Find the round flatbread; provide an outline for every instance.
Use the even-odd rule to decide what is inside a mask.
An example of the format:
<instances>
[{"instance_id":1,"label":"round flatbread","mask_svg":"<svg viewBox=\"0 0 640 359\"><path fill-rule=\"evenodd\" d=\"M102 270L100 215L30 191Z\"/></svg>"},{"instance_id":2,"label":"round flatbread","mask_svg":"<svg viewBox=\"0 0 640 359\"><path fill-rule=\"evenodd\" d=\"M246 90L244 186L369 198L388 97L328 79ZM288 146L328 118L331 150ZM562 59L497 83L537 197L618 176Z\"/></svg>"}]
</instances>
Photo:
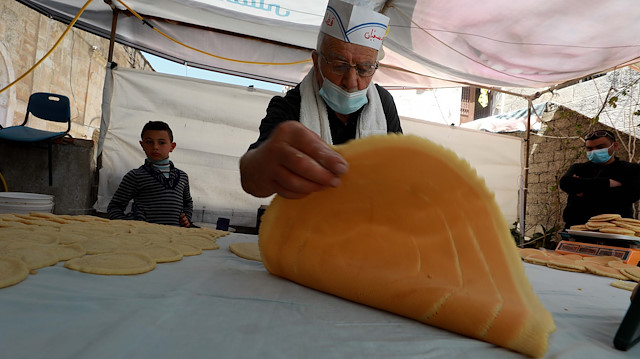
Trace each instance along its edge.
<instances>
[{"instance_id":1,"label":"round flatbread","mask_svg":"<svg viewBox=\"0 0 640 359\"><path fill-rule=\"evenodd\" d=\"M622 263L622 261L620 258L612 256L586 256L580 259L584 260L585 262L596 263L602 265L608 265L608 263L612 261L616 261Z\"/></svg>"},{"instance_id":2,"label":"round flatbread","mask_svg":"<svg viewBox=\"0 0 640 359\"><path fill-rule=\"evenodd\" d=\"M596 263L584 262L584 266L589 273L621 280L626 280L627 278L620 270Z\"/></svg>"},{"instance_id":3,"label":"round flatbread","mask_svg":"<svg viewBox=\"0 0 640 359\"><path fill-rule=\"evenodd\" d=\"M549 256L541 252L541 253L537 254L533 254L528 256L524 258L524 261L528 263L546 266L549 262Z\"/></svg>"},{"instance_id":4,"label":"round flatbread","mask_svg":"<svg viewBox=\"0 0 640 359\"><path fill-rule=\"evenodd\" d=\"M600 228L599 231L604 233L617 234L630 236L634 236L635 232L631 230L619 227L608 227L604 228Z\"/></svg>"},{"instance_id":5,"label":"round flatbread","mask_svg":"<svg viewBox=\"0 0 640 359\"><path fill-rule=\"evenodd\" d=\"M87 254L91 255L104 253L115 252L120 245L119 241L111 238L103 237L95 238L95 237L87 240L81 243L81 246L86 250Z\"/></svg>"},{"instance_id":6,"label":"round flatbread","mask_svg":"<svg viewBox=\"0 0 640 359\"><path fill-rule=\"evenodd\" d=\"M30 270L34 270L49 266L56 264L59 260L58 254L52 248L44 246L32 245L34 246L28 246L9 249L3 251L3 255L22 260Z\"/></svg>"},{"instance_id":7,"label":"round flatbread","mask_svg":"<svg viewBox=\"0 0 640 359\"><path fill-rule=\"evenodd\" d=\"M565 258L575 260L582 260L583 258L584 257L578 254L566 254L562 257Z\"/></svg>"},{"instance_id":8,"label":"round flatbread","mask_svg":"<svg viewBox=\"0 0 640 359\"><path fill-rule=\"evenodd\" d=\"M617 221L627 223L634 225L636 225L640 226L640 220L632 218L622 218L614 220Z\"/></svg>"},{"instance_id":9,"label":"round flatbread","mask_svg":"<svg viewBox=\"0 0 640 359\"><path fill-rule=\"evenodd\" d=\"M215 240L209 238L205 238L200 236L184 235L172 237L171 241L173 242L186 244L194 246L203 250L214 250L219 248Z\"/></svg>"},{"instance_id":10,"label":"round flatbread","mask_svg":"<svg viewBox=\"0 0 640 359\"><path fill-rule=\"evenodd\" d=\"M55 234L51 234L39 233L31 230L23 229L3 229L0 234L0 240L7 239L14 240L22 242L30 242L36 244L50 245L58 243L58 241Z\"/></svg>"},{"instance_id":11,"label":"round flatbread","mask_svg":"<svg viewBox=\"0 0 640 359\"><path fill-rule=\"evenodd\" d=\"M246 259L251 260L262 262L258 244L257 242L239 242L237 243L233 243L229 245L229 250L233 253L239 257Z\"/></svg>"},{"instance_id":12,"label":"round flatbread","mask_svg":"<svg viewBox=\"0 0 640 359\"><path fill-rule=\"evenodd\" d=\"M598 230L602 228L615 227L616 227L616 225L610 222L604 222L590 221L585 224L585 227L590 230Z\"/></svg>"},{"instance_id":13,"label":"round flatbread","mask_svg":"<svg viewBox=\"0 0 640 359\"><path fill-rule=\"evenodd\" d=\"M640 232L640 224L636 224L627 222L620 220L615 220L610 222L616 225L616 226L621 228L628 229L635 232Z\"/></svg>"},{"instance_id":14,"label":"round flatbread","mask_svg":"<svg viewBox=\"0 0 640 359\"><path fill-rule=\"evenodd\" d=\"M623 217L619 214L599 214L601 215L597 215L590 218L589 221L608 221L621 218Z\"/></svg>"},{"instance_id":15,"label":"round flatbread","mask_svg":"<svg viewBox=\"0 0 640 359\"><path fill-rule=\"evenodd\" d=\"M640 267L635 267L633 268L621 268L619 269L621 273L627 277L627 278L637 282L640 282Z\"/></svg>"},{"instance_id":16,"label":"round flatbread","mask_svg":"<svg viewBox=\"0 0 640 359\"><path fill-rule=\"evenodd\" d=\"M589 230L585 224L580 224L582 225L576 225L570 226L570 228L569 229L577 231L585 231Z\"/></svg>"},{"instance_id":17,"label":"round flatbread","mask_svg":"<svg viewBox=\"0 0 640 359\"><path fill-rule=\"evenodd\" d=\"M179 243L175 242L177 243L171 243L171 247L175 248L181 252L183 256L189 256L198 255L202 253L202 249L199 248L192 245L187 244L183 243Z\"/></svg>"},{"instance_id":18,"label":"round flatbread","mask_svg":"<svg viewBox=\"0 0 640 359\"><path fill-rule=\"evenodd\" d=\"M61 232L57 232L56 235L59 244L65 245L68 244L80 244L89 239L88 235L83 235L75 233Z\"/></svg>"},{"instance_id":19,"label":"round flatbread","mask_svg":"<svg viewBox=\"0 0 640 359\"><path fill-rule=\"evenodd\" d=\"M4 256L0 256L0 288L8 287L9 286L14 285L22 281L27 277L29 273L29 269L27 265L22 261L16 258Z\"/></svg>"},{"instance_id":20,"label":"round flatbread","mask_svg":"<svg viewBox=\"0 0 640 359\"><path fill-rule=\"evenodd\" d=\"M106 275L129 275L145 273L154 269L157 263L148 255L138 252L116 252L114 253L108 253L92 255L71 259L64 264L66 268L87 273Z\"/></svg>"},{"instance_id":21,"label":"round flatbread","mask_svg":"<svg viewBox=\"0 0 640 359\"><path fill-rule=\"evenodd\" d=\"M616 280L618 281L611 282L610 285L617 288L624 289L629 291L633 291L634 289L638 284L638 283L630 281L622 280Z\"/></svg>"},{"instance_id":22,"label":"round flatbread","mask_svg":"<svg viewBox=\"0 0 640 359\"><path fill-rule=\"evenodd\" d=\"M78 244L69 244L65 245L61 245L53 246L52 249L57 255L59 261L66 261L75 258L81 257L86 254L86 250Z\"/></svg>"},{"instance_id":23,"label":"round flatbread","mask_svg":"<svg viewBox=\"0 0 640 359\"><path fill-rule=\"evenodd\" d=\"M47 212L35 212L31 211L33 212L29 212L29 216L34 217L45 218L43 219L57 218L57 215Z\"/></svg>"},{"instance_id":24,"label":"round flatbread","mask_svg":"<svg viewBox=\"0 0 640 359\"><path fill-rule=\"evenodd\" d=\"M578 264L575 259L570 258L556 257L551 257L547 265L548 267L561 270L576 272L583 272L586 270L584 265Z\"/></svg>"},{"instance_id":25,"label":"round flatbread","mask_svg":"<svg viewBox=\"0 0 640 359\"><path fill-rule=\"evenodd\" d=\"M635 268L636 266L629 264L623 262L619 260L614 260L607 262L607 264L609 267L621 269L619 268Z\"/></svg>"},{"instance_id":26,"label":"round flatbread","mask_svg":"<svg viewBox=\"0 0 640 359\"><path fill-rule=\"evenodd\" d=\"M523 259L530 255L544 253L538 249L534 248L518 248L518 252L519 252L521 258Z\"/></svg>"},{"instance_id":27,"label":"round flatbread","mask_svg":"<svg viewBox=\"0 0 640 359\"><path fill-rule=\"evenodd\" d=\"M181 260L183 256L181 251L168 245L158 244L154 244L136 248L135 251L143 253L148 255L157 263L173 262Z\"/></svg>"}]
</instances>

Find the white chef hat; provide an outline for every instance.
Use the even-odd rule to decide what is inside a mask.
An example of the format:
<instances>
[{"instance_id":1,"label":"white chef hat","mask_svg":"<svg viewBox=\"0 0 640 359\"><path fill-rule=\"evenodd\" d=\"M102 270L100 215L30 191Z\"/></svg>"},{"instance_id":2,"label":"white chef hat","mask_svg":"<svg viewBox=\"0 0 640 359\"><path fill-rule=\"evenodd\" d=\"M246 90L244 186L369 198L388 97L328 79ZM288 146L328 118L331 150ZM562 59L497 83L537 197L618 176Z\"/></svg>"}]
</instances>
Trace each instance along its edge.
<instances>
[{"instance_id":1,"label":"white chef hat","mask_svg":"<svg viewBox=\"0 0 640 359\"><path fill-rule=\"evenodd\" d=\"M345 42L366 46L379 50L383 40L387 33L389 18L386 16L366 7L358 6L338 0L329 0L324 19L320 27L320 31Z\"/></svg>"}]
</instances>

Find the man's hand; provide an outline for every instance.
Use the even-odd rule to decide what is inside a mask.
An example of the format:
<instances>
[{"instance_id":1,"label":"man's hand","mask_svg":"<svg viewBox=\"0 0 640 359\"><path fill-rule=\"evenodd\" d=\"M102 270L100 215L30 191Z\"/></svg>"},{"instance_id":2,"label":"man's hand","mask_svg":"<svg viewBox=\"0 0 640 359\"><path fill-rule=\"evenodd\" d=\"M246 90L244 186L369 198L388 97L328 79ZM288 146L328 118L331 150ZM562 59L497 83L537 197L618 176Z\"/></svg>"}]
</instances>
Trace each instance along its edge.
<instances>
[{"instance_id":1,"label":"man's hand","mask_svg":"<svg viewBox=\"0 0 640 359\"><path fill-rule=\"evenodd\" d=\"M181 213L180 216L180 225L183 227L190 227L191 225L190 221L188 219L185 214L186 213Z\"/></svg>"},{"instance_id":2,"label":"man's hand","mask_svg":"<svg viewBox=\"0 0 640 359\"><path fill-rule=\"evenodd\" d=\"M609 185L611 188L616 187L622 186L622 183L619 182L615 180L611 179L609 181Z\"/></svg>"},{"instance_id":3,"label":"man's hand","mask_svg":"<svg viewBox=\"0 0 640 359\"><path fill-rule=\"evenodd\" d=\"M247 152L240 160L240 168L242 187L248 193L258 197L266 197L274 193L292 199L304 197L311 193L331 187L337 187L340 183L340 175L345 174L349 166L340 155L334 151L317 135L296 121L286 121L276 127L269 138L257 148Z\"/></svg>"}]
</instances>

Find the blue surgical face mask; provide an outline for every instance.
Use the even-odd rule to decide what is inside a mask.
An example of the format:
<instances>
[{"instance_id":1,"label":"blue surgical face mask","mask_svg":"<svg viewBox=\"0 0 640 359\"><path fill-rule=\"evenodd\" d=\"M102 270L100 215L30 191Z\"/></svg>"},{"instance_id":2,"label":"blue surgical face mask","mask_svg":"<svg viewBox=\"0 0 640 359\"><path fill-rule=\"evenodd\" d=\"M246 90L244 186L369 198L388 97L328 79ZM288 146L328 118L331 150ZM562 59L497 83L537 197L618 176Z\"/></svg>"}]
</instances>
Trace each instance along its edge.
<instances>
[{"instance_id":1,"label":"blue surgical face mask","mask_svg":"<svg viewBox=\"0 0 640 359\"><path fill-rule=\"evenodd\" d=\"M363 106L367 104L368 100L366 95L367 91L366 88L362 90L354 92L348 92L326 79L320 69L320 73L323 79L323 84L319 92L319 94L324 100L329 107L337 113L347 115L355 112Z\"/></svg>"},{"instance_id":2,"label":"blue surgical face mask","mask_svg":"<svg viewBox=\"0 0 640 359\"><path fill-rule=\"evenodd\" d=\"M613 145L613 143L610 147L589 151L587 153L587 157L591 162L599 164L607 162L612 156L613 155L610 155L608 151Z\"/></svg>"}]
</instances>

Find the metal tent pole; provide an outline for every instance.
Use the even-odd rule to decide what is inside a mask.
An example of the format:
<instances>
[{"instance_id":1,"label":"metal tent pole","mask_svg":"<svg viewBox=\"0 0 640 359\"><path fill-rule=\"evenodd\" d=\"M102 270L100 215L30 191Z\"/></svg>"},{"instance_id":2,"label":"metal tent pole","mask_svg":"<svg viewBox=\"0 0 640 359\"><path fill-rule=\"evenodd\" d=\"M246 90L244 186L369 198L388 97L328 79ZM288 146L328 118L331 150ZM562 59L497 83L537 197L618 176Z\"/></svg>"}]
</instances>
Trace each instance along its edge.
<instances>
[{"instance_id":1,"label":"metal tent pole","mask_svg":"<svg viewBox=\"0 0 640 359\"><path fill-rule=\"evenodd\" d=\"M522 247L524 244L525 229L526 221L526 211L527 205L528 185L529 167L530 149L530 133L531 127L530 120L531 122L532 100L528 98L528 112L526 129L525 150L525 155L524 176L522 188L522 214L520 220L520 246Z\"/></svg>"}]
</instances>

